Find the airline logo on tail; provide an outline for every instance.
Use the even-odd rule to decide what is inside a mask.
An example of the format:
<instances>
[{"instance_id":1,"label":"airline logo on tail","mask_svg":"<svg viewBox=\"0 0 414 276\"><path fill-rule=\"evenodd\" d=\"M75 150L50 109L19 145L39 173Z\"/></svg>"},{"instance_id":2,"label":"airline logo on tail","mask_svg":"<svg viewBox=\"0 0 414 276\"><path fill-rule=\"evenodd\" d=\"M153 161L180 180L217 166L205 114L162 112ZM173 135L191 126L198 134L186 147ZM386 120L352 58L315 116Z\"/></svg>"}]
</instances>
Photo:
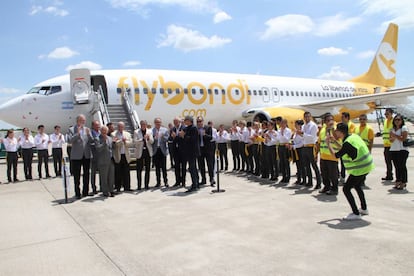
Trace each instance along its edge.
<instances>
[{"instance_id":1,"label":"airline logo on tail","mask_svg":"<svg viewBox=\"0 0 414 276\"><path fill-rule=\"evenodd\" d=\"M396 62L398 43L398 25L391 23L388 28L379 47L368 71L361 75L352 79L351 81L363 83L376 85L386 87L391 87L395 86L395 82L396 70L394 67Z\"/></svg>"}]
</instances>

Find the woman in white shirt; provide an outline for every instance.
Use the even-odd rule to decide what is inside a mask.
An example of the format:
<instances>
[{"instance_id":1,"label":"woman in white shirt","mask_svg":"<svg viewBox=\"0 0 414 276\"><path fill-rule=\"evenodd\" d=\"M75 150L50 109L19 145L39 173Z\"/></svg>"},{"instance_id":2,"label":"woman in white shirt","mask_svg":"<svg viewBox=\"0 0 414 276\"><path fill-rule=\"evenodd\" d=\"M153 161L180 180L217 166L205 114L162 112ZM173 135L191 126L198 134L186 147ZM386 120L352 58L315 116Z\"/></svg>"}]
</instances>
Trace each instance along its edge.
<instances>
[{"instance_id":1,"label":"woman in white shirt","mask_svg":"<svg viewBox=\"0 0 414 276\"><path fill-rule=\"evenodd\" d=\"M8 130L6 136L3 140L3 144L4 144L7 155L6 159L7 163L7 171L8 183L12 182L11 171L13 168L13 181L15 182L19 181L17 178L17 172L18 154L17 156L18 144L17 140L14 136L14 131L15 130L12 129Z\"/></svg>"},{"instance_id":2,"label":"woman in white shirt","mask_svg":"<svg viewBox=\"0 0 414 276\"><path fill-rule=\"evenodd\" d=\"M390 133L390 138L391 144L390 151L392 160L396 170L396 180L394 188L400 190L404 189L407 184L407 169L406 164L409 153L408 148L403 146L403 141L407 139L408 134L408 130L405 124L403 117L398 113L393 119L393 127Z\"/></svg>"}]
</instances>

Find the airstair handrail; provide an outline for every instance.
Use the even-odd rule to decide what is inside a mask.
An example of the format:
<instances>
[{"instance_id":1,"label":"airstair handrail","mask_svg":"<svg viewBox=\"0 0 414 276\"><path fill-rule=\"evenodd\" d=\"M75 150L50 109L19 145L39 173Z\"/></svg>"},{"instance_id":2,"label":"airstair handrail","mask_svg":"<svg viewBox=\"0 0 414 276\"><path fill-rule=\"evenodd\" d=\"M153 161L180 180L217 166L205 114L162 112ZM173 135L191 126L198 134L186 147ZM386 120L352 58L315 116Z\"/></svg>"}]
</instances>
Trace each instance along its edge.
<instances>
[{"instance_id":1,"label":"airstair handrail","mask_svg":"<svg viewBox=\"0 0 414 276\"><path fill-rule=\"evenodd\" d=\"M108 113L107 105L105 102L105 98L103 92L102 86L100 84L96 92L98 93L99 105L99 109L102 115L102 120L101 124L104 125L105 125L110 122L109 111Z\"/></svg>"},{"instance_id":2,"label":"airstair handrail","mask_svg":"<svg viewBox=\"0 0 414 276\"><path fill-rule=\"evenodd\" d=\"M136 111L133 109L131 101L129 97L129 92L125 89L124 88L123 94L123 98L125 106L127 110L129 116L132 122L134 130L138 129L139 127L139 118Z\"/></svg>"}]
</instances>

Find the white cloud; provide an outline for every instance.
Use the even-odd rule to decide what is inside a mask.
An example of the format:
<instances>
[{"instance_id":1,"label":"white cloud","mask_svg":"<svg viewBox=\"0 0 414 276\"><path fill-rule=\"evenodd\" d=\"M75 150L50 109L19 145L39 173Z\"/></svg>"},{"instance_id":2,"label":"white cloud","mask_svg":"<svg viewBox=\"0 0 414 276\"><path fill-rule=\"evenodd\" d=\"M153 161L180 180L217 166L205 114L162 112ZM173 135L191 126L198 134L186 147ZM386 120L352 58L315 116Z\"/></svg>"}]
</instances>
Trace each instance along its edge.
<instances>
[{"instance_id":1,"label":"white cloud","mask_svg":"<svg viewBox=\"0 0 414 276\"><path fill-rule=\"evenodd\" d=\"M218 11L217 2L209 0L107 0L111 5L112 7L116 8L120 8L127 9L132 11L137 12L143 15L147 15L150 10L149 6L179 6L187 9L193 11L205 11L210 13Z\"/></svg>"},{"instance_id":2,"label":"white cloud","mask_svg":"<svg viewBox=\"0 0 414 276\"><path fill-rule=\"evenodd\" d=\"M91 61L83 61L77 64L73 65L71 65L67 66L65 70L68 71L72 70L73 69L78 69L85 68L91 70L98 70L102 69L102 66L99 64L95 63Z\"/></svg>"},{"instance_id":3,"label":"white cloud","mask_svg":"<svg viewBox=\"0 0 414 276\"><path fill-rule=\"evenodd\" d=\"M368 51L361 52L357 54L357 57L363 59L372 58L374 57L376 52L372 50L368 50Z\"/></svg>"},{"instance_id":4,"label":"white cloud","mask_svg":"<svg viewBox=\"0 0 414 276\"><path fill-rule=\"evenodd\" d=\"M140 65L142 63L139 61L126 61L128 62L124 62L123 65L125 67L132 67Z\"/></svg>"},{"instance_id":5,"label":"white cloud","mask_svg":"<svg viewBox=\"0 0 414 276\"><path fill-rule=\"evenodd\" d=\"M331 68L330 72L324 73L318 76L319 79L336 80L348 80L352 78L352 76L350 73L343 71L341 67L339 66L335 66Z\"/></svg>"},{"instance_id":6,"label":"white cloud","mask_svg":"<svg viewBox=\"0 0 414 276\"><path fill-rule=\"evenodd\" d=\"M340 55L347 55L348 53L348 51L340 48L332 47L328 47L326 48L322 48L317 51L319 55L333 56Z\"/></svg>"},{"instance_id":7,"label":"white cloud","mask_svg":"<svg viewBox=\"0 0 414 276\"><path fill-rule=\"evenodd\" d=\"M398 24L400 28L407 29L414 29L414 5L412 0L395 0L391 1L387 0L360 0L360 4L364 7L364 13L370 15L375 15L379 14L383 16L385 14L389 16L390 20L383 23L383 29L385 29L391 21L392 22Z\"/></svg>"},{"instance_id":8,"label":"white cloud","mask_svg":"<svg viewBox=\"0 0 414 276\"><path fill-rule=\"evenodd\" d=\"M267 40L280 37L293 36L299 34L308 33L312 31L314 27L314 23L311 18L305 15L295 14L288 14L278 17L272 18L265 22L265 25L267 25L267 28L260 38L263 40Z\"/></svg>"},{"instance_id":9,"label":"white cloud","mask_svg":"<svg viewBox=\"0 0 414 276\"><path fill-rule=\"evenodd\" d=\"M267 28L264 33L259 37L263 40L267 40L284 37L308 34L319 36L331 36L348 30L353 26L361 22L361 18L357 17L344 17L343 15L339 14L333 16L317 19L313 19L309 16L298 14L289 14L272 18L266 21L265 24Z\"/></svg>"},{"instance_id":10,"label":"white cloud","mask_svg":"<svg viewBox=\"0 0 414 276\"><path fill-rule=\"evenodd\" d=\"M205 36L197 31L174 25L170 25L167 29L167 35L161 34L162 40L157 47L165 47L172 46L177 49L187 52L195 50L199 50L209 48L215 48L220 47L232 41L228 38L222 38L215 35L210 37Z\"/></svg>"},{"instance_id":11,"label":"white cloud","mask_svg":"<svg viewBox=\"0 0 414 276\"><path fill-rule=\"evenodd\" d=\"M39 13L46 13L51 14L55 16L59 16L63 17L68 15L70 13L66 10L58 8L60 7L54 6L50 6L46 7L40 6L32 6L31 10L29 14L31 15L35 15Z\"/></svg>"},{"instance_id":12,"label":"white cloud","mask_svg":"<svg viewBox=\"0 0 414 276\"><path fill-rule=\"evenodd\" d=\"M70 49L71 48L64 46L66 47L59 47L55 49L47 55L47 57L47 58L54 59L65 59L70 58L76 55L79 55L79 53L75 51ZM42 55L38 57L41 59L45 57L46 57L45 55Z\"/></svg>"},{"instance_id":13,"label":"white cloud","mask_svg":"<svg viewBox=\"0 0 414 276\"><path fill-rule=\"evenodd\" d=\"M17 94L22 92L19 89L11 88L0 87L0 94Z\"/></svg>"},{"instance_id":14,"label":"white cloud","mask_svg":"<svg viewBox=\"0 0 414 276\"><path fill-rule=\"evenodd\" d=\"M221 12L217 12L214 16L213 22L216 24L224 21L230 20L233 18L225 12L223 11L219 11Z\"/></svg>"},{"instance_id":15,"label":"white cloud","mask_svg":"<svg viewBox=\"0 0 414 276\"><path fill-rule=\"evenodd\" d=\"M340 14L336 15L322 18L317 20L317 24L315 30L315 34L318 36L328 36L337 34L348 30L353 26L360 23L362 21L360 17L345 17Z\"/></svg>"}]
</instances>

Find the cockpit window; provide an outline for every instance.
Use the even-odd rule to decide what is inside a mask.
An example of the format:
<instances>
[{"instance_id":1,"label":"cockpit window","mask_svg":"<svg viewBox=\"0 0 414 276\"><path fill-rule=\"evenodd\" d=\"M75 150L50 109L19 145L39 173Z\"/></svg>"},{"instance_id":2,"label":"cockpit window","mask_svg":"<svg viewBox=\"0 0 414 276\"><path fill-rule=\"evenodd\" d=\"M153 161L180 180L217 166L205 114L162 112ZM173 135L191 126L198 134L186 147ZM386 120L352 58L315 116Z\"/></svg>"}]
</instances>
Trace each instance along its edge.
<instances>
[{"instance_id":1,"label":"cockpit window","mask_svg":"<svg viewBox=\"0 0 414 276\"><path fill-rule=\"evenodd\" d=\"M40 87L34 87L30 89L27 93L28 94L34 94L32 93L43 95L50 95L62 91L62 87L60 86L44 86Z\"/></svg>"}]
</instances>

